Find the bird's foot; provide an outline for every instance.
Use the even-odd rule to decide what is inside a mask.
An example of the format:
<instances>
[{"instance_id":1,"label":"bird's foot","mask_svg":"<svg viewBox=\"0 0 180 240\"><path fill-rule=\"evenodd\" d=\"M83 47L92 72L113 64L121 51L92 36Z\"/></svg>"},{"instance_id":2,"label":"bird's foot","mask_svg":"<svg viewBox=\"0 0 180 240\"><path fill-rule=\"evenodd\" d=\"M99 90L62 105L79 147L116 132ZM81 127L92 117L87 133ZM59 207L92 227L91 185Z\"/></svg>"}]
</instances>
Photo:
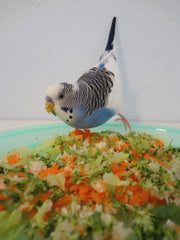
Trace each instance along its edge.
<instances>
[{"instance_id":1,"label":"bird's foot","mask_svg":"<svg viewBox=\"0 0 180 240\"><path fill-rule=\"evenodd\" d=\"M119 112L118 115L120 118L118 118L114 121L122 121L125 127L125 129L126 131L128 127L131 133L132 131L132 129L130 124L126 118L124 118L126 117L121 114Z\"/></svg>"}]
</instances>

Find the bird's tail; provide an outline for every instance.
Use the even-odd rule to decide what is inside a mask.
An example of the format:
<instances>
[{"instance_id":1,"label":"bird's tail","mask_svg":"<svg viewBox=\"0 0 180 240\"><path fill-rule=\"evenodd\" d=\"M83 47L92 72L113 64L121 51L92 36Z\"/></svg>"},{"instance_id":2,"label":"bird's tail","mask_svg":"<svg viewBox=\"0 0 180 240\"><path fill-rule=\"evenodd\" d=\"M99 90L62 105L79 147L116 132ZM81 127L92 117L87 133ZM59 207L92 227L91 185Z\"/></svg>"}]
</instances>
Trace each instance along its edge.
<instances>
[{"instance_id":1,"label":"bird's tail","mask_svg":"<svg viewBox=\"0 0 180 240\"><path fill-rule=\"evenodd\" d=\"M116 17L114 17L112 21L112 22L109 34L107 43L104 53L100 56L97 70L95 71L97 72L102 68L104 67L105 63L110 56L113 56L112 60L113 59L115 60L114 52L118 46L115 48L114 48L113 44L115 33Z\"/></svg>"},{"instance_id":2,"label":"bird's tail","mask_svg":"<svg viewBox=\"0 0 180 240\"><path fill-rule=\"evenodd\" d=\"M112 21L112 22L109 34L108 41L106 46L105 51L109 51L108 52L112 50L113 48L113 44L115 33L116 19L116 17L114 17Z\"/></svg>"}]
</instances>

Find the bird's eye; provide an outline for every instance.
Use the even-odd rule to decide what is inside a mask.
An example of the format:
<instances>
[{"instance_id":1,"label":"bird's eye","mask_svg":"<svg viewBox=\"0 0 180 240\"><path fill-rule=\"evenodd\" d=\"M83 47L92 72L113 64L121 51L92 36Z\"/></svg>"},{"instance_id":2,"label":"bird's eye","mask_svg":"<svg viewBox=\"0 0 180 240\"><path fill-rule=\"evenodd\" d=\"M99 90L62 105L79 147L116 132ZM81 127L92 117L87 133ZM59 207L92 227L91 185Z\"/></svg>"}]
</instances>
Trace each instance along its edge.
<instances>
[{"instance_id":1,"label":"bird's eye","mask_svg":"<svg viewBox=\"0 0 180 240\"><path fill-rule=\"evenodd\" d=\"M62 95L61 93L58 98L61 99L64 97L63 93Z\"/></svg>"}]
</instances>

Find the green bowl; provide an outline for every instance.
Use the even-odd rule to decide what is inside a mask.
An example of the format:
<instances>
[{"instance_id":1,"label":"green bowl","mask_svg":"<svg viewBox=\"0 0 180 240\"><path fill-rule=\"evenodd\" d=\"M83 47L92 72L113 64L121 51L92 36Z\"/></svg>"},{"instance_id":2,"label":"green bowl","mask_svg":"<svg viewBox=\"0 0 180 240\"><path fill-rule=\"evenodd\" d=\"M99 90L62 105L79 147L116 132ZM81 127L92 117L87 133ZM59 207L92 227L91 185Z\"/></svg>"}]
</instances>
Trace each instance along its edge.
<instances>
[{"instance_id":1,"label":"green bowl","mask_svg":"<svg viewBox=\"0 0 180 240\"><path fill-rule=\"evenodd\" d=\"M10 151L17 147L26 145L32 148L36 146L42 142L42 141L50 138L57 134L61 135L73 130L74 129L67 125L60 123L55 123L53 124L47 124L36 126L21 128L10 130L0 132L0 154ZM131 124L133 131L140 132L145 132L152 135L160 135L172 142L173 147L180 147L180 128L173 128L161 126L153 126L141 124ZM95 128L91 129L91 131L97 131L97 132L106 130L110 130L119 132L123 134L128 132L125 132L124 127L121 123L115 123L109 122L105 124Z\"/></svg>"}]
</instances>

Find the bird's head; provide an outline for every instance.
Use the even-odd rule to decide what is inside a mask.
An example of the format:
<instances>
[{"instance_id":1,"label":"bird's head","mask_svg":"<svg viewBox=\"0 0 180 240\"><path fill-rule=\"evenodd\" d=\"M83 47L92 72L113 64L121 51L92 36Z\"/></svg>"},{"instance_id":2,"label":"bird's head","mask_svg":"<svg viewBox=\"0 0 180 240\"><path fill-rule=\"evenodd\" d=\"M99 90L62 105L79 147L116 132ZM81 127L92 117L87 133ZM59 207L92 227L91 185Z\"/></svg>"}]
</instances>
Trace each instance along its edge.
<instances>
[{"instance_id":1,"label":"bird's head","mask_svg":"<svg viewBox=\"0 0 180 240\"><path fill-rule=\"evenodd\" d=\"M71 95L72 89L72 85L70 84L64 83L60 83L58 84L53 84L48 87L46 91L45 102L45 108L48 113L52 113L52 114L56 115L55 106L63 107L66 102L67 104L67 100L70 93Z\"/></svg>"},{"instance_id":2,"label":"bird's head","mask_svg":"<svg viewBox=\"0 0 180 240\"><path fill-rule=\"evenodd\" d=\"M52 113L52 114L56 115L55 110L55 103L58 101L59 97L59 96L63 90L63 86L62 88L61 84L53 84L49 86L46 91L45 98L45 108L48 113Z\"/></svg>"}]
</instances>

